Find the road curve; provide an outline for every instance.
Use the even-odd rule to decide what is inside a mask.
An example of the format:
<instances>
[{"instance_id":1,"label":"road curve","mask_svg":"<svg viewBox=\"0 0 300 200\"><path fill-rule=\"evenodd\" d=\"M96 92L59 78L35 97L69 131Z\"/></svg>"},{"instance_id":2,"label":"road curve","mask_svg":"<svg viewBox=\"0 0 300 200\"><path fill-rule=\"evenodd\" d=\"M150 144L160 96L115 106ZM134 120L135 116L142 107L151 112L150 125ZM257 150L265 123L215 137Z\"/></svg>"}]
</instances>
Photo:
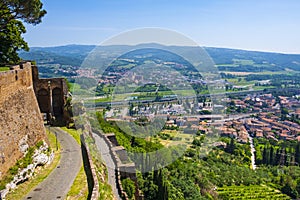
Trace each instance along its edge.
<instances>
[{"instance_id":1,"label":"road curve","mask_svg":"<svg viewBox=\"0 0 300 200\"><path fill-rule=\"evenodd\" d=\"M80 145L76 142L74 138L64 131L59 128L54 127L50 130L57 133L57 138L61 145L61 157L60 161L58 165L50 174L44 181L37 186L22 199L26 200L28 199L37 200L46 200L61 199L65 199L66 196L75 178L79 171L82 164L82 157Z\"/></svg>"}]
</instances>

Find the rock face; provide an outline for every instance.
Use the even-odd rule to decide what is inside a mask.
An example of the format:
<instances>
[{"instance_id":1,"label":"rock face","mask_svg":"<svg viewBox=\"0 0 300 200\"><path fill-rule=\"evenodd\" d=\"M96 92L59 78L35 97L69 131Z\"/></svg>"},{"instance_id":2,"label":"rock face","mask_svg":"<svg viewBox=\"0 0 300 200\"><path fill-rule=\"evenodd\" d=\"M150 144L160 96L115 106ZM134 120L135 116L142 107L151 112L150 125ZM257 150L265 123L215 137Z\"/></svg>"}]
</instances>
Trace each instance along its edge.
<instances>
[{"instance_id":1,"label":"rock face","mask_svg":"<svg viewBox=\"0 0 300 200\"><path fill-rule=\"evenodd\" d=\"M46 140L46 134L39 108L33 88L32 69L30 63L26 63L19 66L15 66L12 70L4 72L0 72L0 179L2 179L2 175L6 173L11 166L15 165L16 161L21 158L30 146L34 146L39 141Z\"/></svg>"},{"instance_id":2,"label":"rock face","mask_svg":"<svg viewBox=\"0 0 300 200\"><path fill-rule=\"evenodd\" d=\"M34 158L33 160L35 165L44 165L48 163L48 160L49 158L46 154L42 153L40 154L35 157Z\"/></svg>"},{"instance_id":3,"label":"rock face","mask_svg":"<svg viewBox=\"0 0 300 200\"><path fill-rule=\"evenodd\" d=\"M49 164L53 161L54 155L54 153L52 153L48 152L48 145L45 141L38 149L36 149L32 157L33 157L33 163L28 165L27 167L23 169L19 169L18 173L14 177L12 181L6 185L6 187L4 190L0 191L2 197L5 197L9 191L14 189L18 186L17 185L26 181L32 177L33 176L34 176L35 169L39 166L43 166Z\"/></svg>"},{"instance_id":4,"label":"rock face","mask_svg":"<svg viewBox=\"0 0 300 200\"><path fill-rule=\"evenodd\" d=\"M23 154L26 153L29 147L28 142L27 144L28 140L28 135L25 135L19 142L19 148L20 150Z\"/></svg>"}]
</instances>

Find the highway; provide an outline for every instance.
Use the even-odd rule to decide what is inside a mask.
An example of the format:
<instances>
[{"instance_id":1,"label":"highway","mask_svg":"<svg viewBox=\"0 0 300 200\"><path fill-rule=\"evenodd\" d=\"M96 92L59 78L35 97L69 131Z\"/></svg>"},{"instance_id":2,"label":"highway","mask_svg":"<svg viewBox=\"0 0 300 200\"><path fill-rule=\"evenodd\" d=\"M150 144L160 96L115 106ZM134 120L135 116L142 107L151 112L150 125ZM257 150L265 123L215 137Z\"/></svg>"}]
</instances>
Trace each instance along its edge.
<instances>
[{"instance_id":1,"label":"highway","mask_svg":"<svg viewBox=\"0 0 300 200\"><path fill-rule=\"evenodd\" d=\"M293 88L289 88L285 89L272 89L262 90L240 91L223 93L211 94L201 94L196 97L214 97L214 98L231 96L238 95L244 95L257 93L258 94L275 91L284 90L292 91L295 89ZM105 102L89 103L85 103L85 107L89 109L89 108L98 107L106 107L107 105L116 106L128 106L130 102L131 103L152 103L155 101L153 100L133 100L129 101L123 100L125 101L111 101ZM163 103L169 101L176 101L179 99L192 99L197 98L194 96L179 96L177 100L177 98L167 99L163 99L154 103ZM87 100L84 98L80 99L83 100ZM95 97L92 98L96 99ZM129 95L131 94L126 94ZM100 96L99 99L101 98Z\"/></svg>"}]
</instances>

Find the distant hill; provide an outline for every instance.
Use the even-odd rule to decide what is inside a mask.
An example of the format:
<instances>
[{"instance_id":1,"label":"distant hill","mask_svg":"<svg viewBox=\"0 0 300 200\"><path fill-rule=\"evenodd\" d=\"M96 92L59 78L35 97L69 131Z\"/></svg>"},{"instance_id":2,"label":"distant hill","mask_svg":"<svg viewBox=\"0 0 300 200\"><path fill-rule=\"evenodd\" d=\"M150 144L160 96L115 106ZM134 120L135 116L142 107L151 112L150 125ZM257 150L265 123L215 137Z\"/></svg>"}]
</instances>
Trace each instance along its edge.
<instances>
[{"instance_id":1,"label":"distant hill","mask_svg":"<svg viewBox=\"0 0 300 200\"><path fill-rule=\"evenodd\" d=\"M273 53L241 50L209 47L203 47L211 57L218 67L220 71L247 72L277 71L289 70L300 71L300 55L290 54ZM20 52L21 57L26 60L36 60L38 65L55 64L76 66L80 66L85 57L97 46L91 45L66 45L68 46L46 47L32 47L30 52ZM102 52L108 55L112 54L114 52L125 51L131 49L131 46L121 45L115 45L111 46L97 47ZM192 52L192 47L173 46L173 48L188 52ZM151 44L152 48L159 47L161 46L157 44ZM143 47L143 45L139 45L139 47ZM197 54L192 56L198 56Z\"/></svg>"},{"instance_id":2,"label":"distant hill","mask_svg":"<svg viewBox=\"0 0 300 200\"><path fill-rule=\"evenodd\" d=\"M267 52L249 51L232 49L220 48L205 47L205 49L208 53L213 59L216 64L219 65L219 69L223 71L239 71L237 70L246 71L279 71L288 69L298 71L300 71L300 55L293 54L271 53ZM233 67L241 67L243 68L237 69ZM242 70L247 68L248 66L249 70Z\"/></svg>"},{"instance_id":3,"label":"distant hill","mask_svg":"<svg viewBox=\"0 0 300 200\"><path fill-rule=\"evenodd\" d=\"M29 52L26 52L22 51L19 53L20 57L26 60L34 60L39 64L54 64L81 66L81 63L88 54L90 52L96 47L92 45L66 45L68 46L46 47L32 47Z\"/></svg>"}]
</instances>

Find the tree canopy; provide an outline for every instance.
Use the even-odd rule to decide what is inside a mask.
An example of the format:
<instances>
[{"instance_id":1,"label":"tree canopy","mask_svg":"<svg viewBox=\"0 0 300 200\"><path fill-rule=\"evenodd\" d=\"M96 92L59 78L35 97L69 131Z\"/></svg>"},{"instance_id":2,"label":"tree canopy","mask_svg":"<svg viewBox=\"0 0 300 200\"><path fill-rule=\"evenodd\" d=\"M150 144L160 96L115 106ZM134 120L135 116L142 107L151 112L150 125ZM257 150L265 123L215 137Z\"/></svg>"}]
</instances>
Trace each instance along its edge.
<instances>
[{"instance_id":1,"label":"tree canopy","mask_svg":"<svg viewBox=\"0 0 300 200\"><path fill-rule=\"evenodd\" d=\"M29 49L27 44L22 36L26 31L25 27L22 22L30 24L35 25L40 23L42 18L47 12L42 8L44 6L40 0L0 0L0 65L10 64L18 62L20 59L18 55L18 50L24 50L28 51Z\"/></svg>"}]
</instances>

